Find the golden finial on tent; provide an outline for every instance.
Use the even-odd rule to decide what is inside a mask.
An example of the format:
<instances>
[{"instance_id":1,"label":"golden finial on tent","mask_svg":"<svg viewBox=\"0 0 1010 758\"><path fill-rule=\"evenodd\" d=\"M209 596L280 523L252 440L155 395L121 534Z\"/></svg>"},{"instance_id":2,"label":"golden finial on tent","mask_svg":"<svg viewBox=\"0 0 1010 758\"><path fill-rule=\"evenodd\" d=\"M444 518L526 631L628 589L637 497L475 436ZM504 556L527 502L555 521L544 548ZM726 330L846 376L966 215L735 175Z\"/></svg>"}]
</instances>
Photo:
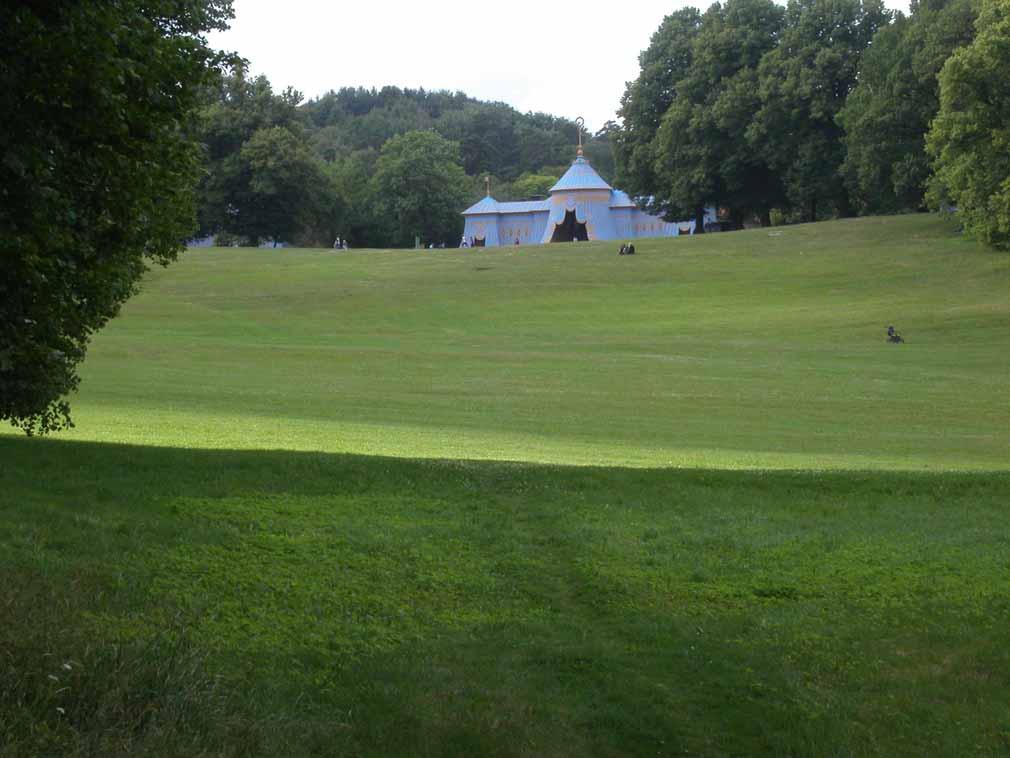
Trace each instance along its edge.
<instances>
[{"instance_id":1,"label":"golden finial on tent","mask_svg":"<svg viewBox=\"0 0 1010 758\"><path fill-rule=\"evenodd\" d=\"M485 178L486 190L487 196L490 196L490 176L486 174Z\"/></svg>"},{"instance_id":2,"label":"golden finial on tent","mask_svg":"<svg viewBox=\"0 0 1010 758\"><path fill-rule=\"evenodd\" d=\"M578 139L577 156L582 158L583 154L582 135L585 122L582 117L578 117L575 122L577 126L578 132Z\"/></svg>"}]
</instances>

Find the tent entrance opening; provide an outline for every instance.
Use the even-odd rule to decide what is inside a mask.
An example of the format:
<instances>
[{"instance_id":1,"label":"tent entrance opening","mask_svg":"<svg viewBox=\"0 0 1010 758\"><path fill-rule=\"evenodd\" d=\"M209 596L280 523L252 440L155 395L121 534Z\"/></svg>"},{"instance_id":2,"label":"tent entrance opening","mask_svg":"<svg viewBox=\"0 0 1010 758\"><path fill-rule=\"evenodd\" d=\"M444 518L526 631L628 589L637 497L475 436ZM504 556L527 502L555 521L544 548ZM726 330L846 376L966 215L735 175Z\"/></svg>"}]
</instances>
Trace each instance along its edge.
<instances>
[{"instance_id":1,"label":"tent entrance opening","mask_svg":"<svg viewBox=\"0 0 1010 758\"><path fill-rule=\"evenodd\" d=\"M588 241L589 239L585 223L580 223L577 221L575 211L566 211L565 217L563 221L555 225L555 229L550 242Z\"/></svg>"}]
</instances>

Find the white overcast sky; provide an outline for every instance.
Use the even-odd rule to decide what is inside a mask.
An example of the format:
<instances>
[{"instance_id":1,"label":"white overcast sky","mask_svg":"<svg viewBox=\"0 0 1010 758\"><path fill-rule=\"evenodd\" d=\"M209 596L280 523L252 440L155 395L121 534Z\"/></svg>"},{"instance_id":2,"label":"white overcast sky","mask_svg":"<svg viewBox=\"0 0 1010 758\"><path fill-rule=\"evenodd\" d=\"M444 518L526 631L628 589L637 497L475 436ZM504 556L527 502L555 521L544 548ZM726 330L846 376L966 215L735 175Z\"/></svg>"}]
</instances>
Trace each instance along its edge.
<instances>
[{"instance_id":1,"label":"white overcast sky","mask_svg":"<svg viewBox=\"0 0 1010 758\"><path fill-rule=\"evenodd\" d=\"M686 5L706 8L709 3L662 2L658 0L609 0L605 2L558 3L551 0L507 0L496 2L445 0L418 2L410 0L234 0L235 18L229 31L210 35L213 46L236 52L249 60L252 74L266 74L277 92L291 85L309 99L344 86L380 87L386 85L415 88L460 90L480 100L504 101L521 111L541 111L569 118L583 116L592 132L614 116L626 83L638 76L638 57L666 14ZM907 11L907 0L887 0L887 6Z\"/></svg>"}]
</instances>

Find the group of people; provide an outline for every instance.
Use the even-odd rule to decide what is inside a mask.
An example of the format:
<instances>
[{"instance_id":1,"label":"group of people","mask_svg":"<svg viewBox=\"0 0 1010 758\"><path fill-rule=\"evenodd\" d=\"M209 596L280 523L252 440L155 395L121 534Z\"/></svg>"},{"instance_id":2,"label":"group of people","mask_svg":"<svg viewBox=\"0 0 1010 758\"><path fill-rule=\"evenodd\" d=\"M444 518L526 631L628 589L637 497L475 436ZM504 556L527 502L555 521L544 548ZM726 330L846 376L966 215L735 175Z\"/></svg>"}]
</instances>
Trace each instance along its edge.
<instances>
[{"instance_id":1,"label":"group of people","mask_svg":"<svg viewBox=\"0 0 1010 758\"><path fill-rule=\"evenodd\" d=\"M333 244L333 249L344 250L350 249L347 240L337 236Z\"/></svg>"},{"instance_id":2,"label":"group of people","mask_svg":"<svg viewBox=\"0 0 1010 758\"><path fill-rule=\"evenodd\" d=\"M619 255L635 255L635 248L633 244L626 243L622 244L619 250Z\"/></svg>"}]
</instances>

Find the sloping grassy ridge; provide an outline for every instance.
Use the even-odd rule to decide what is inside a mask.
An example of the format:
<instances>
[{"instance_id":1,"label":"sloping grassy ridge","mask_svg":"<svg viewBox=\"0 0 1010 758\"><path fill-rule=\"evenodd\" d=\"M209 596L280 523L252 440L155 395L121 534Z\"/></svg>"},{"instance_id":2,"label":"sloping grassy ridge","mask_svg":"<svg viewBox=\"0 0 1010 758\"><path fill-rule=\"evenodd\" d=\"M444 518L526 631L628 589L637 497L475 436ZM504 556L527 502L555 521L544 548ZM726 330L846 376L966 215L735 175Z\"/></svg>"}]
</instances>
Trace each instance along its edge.
<instances>
[{"instance_id":1,"label":"sloping grassy ridge","mask_svg":"<svg viewBox=\"0 0 1010 758\"><path fill-rule=\"evenodd\" d=\"M1010 474L1007 469L1008 260L959 239L933 218L903 216L644 244L631 261L600 244L476 252L199 251L151 278L143 294L96 340L77 407L78 430L52 440L0 436L0 756L493 755L1002 755L1010 753ZM884 345L881 333L892 320L910 337L906 346Z\"/></svg>"},{"instance_id":2,"label":"sloping grassy ridge","mask_svg":"<svg viewBox=\"0 0 1010 758\"><path fill-rule=\"evenodd\" d=\"M905 216L832 222L752 232L642 242L638 256L624 257L604 243L458 251L194 250L168 269L153 271L142 294L94 342L74 405L79 428L69 438L163 446L315 450L383 455L657 467L903 469L1006 469L1010 447L1010 406L1005 402L1010 333L1010 260L962 239L935 217ZM909 340L905 346L886 345L883 333L892 322Z\"/></svg>"}]
</instances>

